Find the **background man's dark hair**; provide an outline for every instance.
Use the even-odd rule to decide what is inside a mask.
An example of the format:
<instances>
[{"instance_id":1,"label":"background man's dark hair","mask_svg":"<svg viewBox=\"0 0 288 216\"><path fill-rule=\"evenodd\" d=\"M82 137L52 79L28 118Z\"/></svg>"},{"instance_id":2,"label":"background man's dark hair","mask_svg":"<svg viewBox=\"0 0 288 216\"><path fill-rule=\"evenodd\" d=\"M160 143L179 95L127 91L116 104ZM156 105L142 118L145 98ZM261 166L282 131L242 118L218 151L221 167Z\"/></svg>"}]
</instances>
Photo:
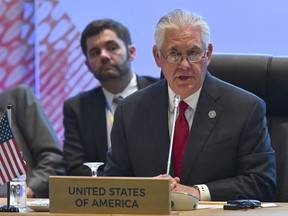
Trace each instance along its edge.
<instances>
[{"instance_id":1,"label":"background man's dark hair","mask_svg":"<svg viewBox=\"0 0 288 216\"><path fill-rule=\"evenodd\" d=\"M81 48L84 55L87 56L87 50L86 41L88 37L99 35L102 32L107 29L109 29L115 32L118 37L125 43L126 47L127 47L132 44L132 43L129 31L127 27L126 27L122 24L116 21L109 19L103 19L99 20L95 20L88 24L82 33L81 38Z\"/></svg>"}]
</instances>

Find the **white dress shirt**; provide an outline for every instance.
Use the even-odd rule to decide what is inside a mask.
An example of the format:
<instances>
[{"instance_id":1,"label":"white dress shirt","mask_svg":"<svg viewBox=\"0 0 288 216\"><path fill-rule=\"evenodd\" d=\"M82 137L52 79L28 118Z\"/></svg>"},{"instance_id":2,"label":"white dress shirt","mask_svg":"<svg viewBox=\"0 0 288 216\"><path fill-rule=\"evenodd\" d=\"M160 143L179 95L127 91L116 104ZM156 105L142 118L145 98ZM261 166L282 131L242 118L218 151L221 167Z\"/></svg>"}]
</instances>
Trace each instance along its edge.
<instances>
[{"instance_id":1,"label":"white dress shirt","mask_svg":"<svg viewBox=\"0 0 288 216\"><path fill-rule=\"evenodd\" d=\"M107 137L108 149L111 145L111 138L110 136L113 123L114 119L114 113L117 107L117 105L113 103L113 99L116 97L120 96L123 98L124 98L138 90L136 74L134 72L132 78L132 79L125 89L121 92L115 95L106 90L107 89L102 88L106 99L106 107L105 105L106 111L107 130Z\"/></svg>"}]
</instances>

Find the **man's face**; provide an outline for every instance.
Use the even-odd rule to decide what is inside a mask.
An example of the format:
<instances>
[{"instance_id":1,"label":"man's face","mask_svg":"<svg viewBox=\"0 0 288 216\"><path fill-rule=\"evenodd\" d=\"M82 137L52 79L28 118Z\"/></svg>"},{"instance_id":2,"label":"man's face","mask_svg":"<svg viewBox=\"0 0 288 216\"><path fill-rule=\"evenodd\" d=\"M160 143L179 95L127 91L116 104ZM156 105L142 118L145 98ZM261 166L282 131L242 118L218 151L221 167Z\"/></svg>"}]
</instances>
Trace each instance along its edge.
<instances>
[{"instance_id":1,"label":"man's face","mask_svg":"<svg viewBox=\"0 0 288 216\"><path fill-rule=\"evenodd\" d=\"M119 78L131 70L130 65L135 56L135 49L133 45L131 45L127 48L122 40L118 38L115 32L111 30L107 29L98 35L87 38L86 42L87 48L87 58L85 63L89 69L93 74L100 82Z\"/></svg>"},{"instance_id":2,"label":"man's face","mask_svg":"<svg viewBox=\"0 0 288 216\"><path fill-rule=\"evenodd\" d=\"M166 30L164 40L161 51L157 50L156 46L153 47L153 52L154 56L157 66L161 68L164 75L169 85L174 92L175 93L180 95L182 100L196 92L202 85L204 81L207 69L208 64L209 64L212 51L212 46L210 43L207 50L204 46L202 42L200 33L195 26L191 29L180 30L178 29L170 29ZM174 56L182 56L182 60L173 63L169 62L169 58L167 58L169 55L173 57ZM198 54L199 57L197 62L189 62L186 56L192 56Z\"/></svg>"}]
</instances>

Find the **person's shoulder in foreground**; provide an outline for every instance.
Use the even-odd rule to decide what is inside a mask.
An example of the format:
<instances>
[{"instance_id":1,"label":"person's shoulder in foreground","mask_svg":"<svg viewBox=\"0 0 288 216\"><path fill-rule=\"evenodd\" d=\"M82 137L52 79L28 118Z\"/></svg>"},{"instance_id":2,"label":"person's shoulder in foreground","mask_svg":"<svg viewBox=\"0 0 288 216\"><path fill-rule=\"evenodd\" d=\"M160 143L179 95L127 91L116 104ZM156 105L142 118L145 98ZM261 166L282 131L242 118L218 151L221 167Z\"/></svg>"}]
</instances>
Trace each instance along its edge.
<instances>
[{"instance_id":1,"label":"person's shoulder in foreground","mask_svg":"<svg viewBox=\"0 0 288 216\"><path fill-rule=\"evenodd\" d=\"M64 175L64 169L62 165L62 151L61 146L43 108L38 99L34 94L32 90L28 85L23 84L11 88L1 93L0 94L0 110L1 114L5 113L7 105L12 105L12 110L11 114L12 118L12 129L16 142L19 147L19 150L23 152L23 156L28 168L27 179L27 184L28 188L27 193L28 197L49 197L48 188L49 175Z\"/></svg>"},{"instance_id":2,"label":"person's shoulder in foreground","mask_svg":"<svg viewBox=\"0 0 288 216\"><path fill-rule=\"evenodd\" d=\"M207 67L210 63L213 47L210 41L210 32L207 22L199 15L186 10L177 9L163 16L157 24L154 36L155 42L153 53L157 66L161 68L165 78L154 84L124 99L117 109L111 135L112 145L107 154L107 163L103 173L108 176L145 176L149 177L162 175L166 173L170 142L170 138L173 125L174 98L180 96L181 101L189 105L184 112L189 129L188 135L181 146L176 145L174 139L170 172L171 190L187 192L199 197L203 200L226 200L244 198L266 201L272 200L276 189L276 178L275 155L270 142L266 119L266 106L264 101L256 96L244 90L216 78L207 71ZM175 134L178 129L176 125Z\"/></svg>"}]
</instances>

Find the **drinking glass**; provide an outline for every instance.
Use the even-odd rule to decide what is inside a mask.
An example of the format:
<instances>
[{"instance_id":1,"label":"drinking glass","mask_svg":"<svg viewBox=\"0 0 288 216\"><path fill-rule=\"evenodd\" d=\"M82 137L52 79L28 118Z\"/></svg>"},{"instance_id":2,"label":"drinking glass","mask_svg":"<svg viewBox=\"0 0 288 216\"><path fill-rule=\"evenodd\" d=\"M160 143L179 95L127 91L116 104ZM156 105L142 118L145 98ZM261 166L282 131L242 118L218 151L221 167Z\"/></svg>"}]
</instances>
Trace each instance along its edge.
<instances>
[{"instance_id":1,"label":"drinking glass","mask_svg":"<svg viewBox=\"0 0 288 216\"><path fill-rule=\"evenodd\" d=\"M86 162L82 164L85 165L89 167L91 171L92 175L92 177L97 177L97 171L99 167L100 166L104 164L103 162Z\"/></svg>"}]
</instances>

